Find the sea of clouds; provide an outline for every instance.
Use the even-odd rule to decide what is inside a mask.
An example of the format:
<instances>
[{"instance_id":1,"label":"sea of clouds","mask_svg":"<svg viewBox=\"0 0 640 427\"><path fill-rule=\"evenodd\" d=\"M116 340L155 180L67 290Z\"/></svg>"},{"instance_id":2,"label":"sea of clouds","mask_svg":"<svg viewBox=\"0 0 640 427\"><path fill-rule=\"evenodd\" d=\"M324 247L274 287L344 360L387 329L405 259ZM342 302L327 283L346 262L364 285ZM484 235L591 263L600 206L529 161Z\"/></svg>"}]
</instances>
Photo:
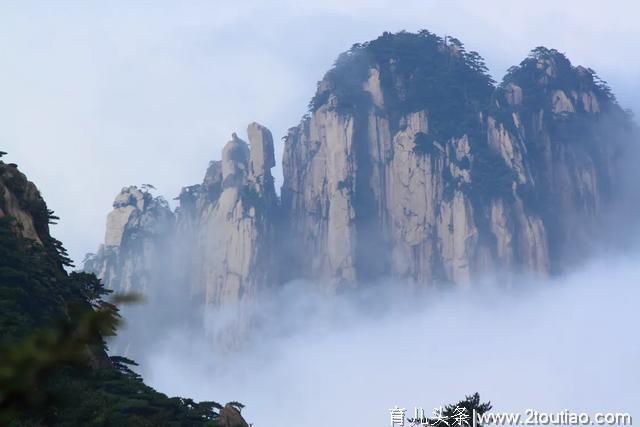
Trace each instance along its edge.
<instances>
[{"instance_id":1,"label":"sea of clouds","mask_svg":"<svg viewBox=\"0 0 640 427\"><path fill-rule=\"evenodd\" d=\"M572 411L593 413L615 411L635 412L640 401L639 336L640 315L638 311L640 253L636 252L604 256L559 278L544 280L522 278L517 286L506 287L488 278L467 289L420 292L397 282L387 282L352 293L328 295L302 282L291 283L281 290L257 301L255 314L258 324L244 346L234 352L222 351L198 329L179 327L163 330L139 362L146 381L164 393L192 397L200 400L239 401L247 405L242 414L257 427L308 426L388 426L390 409L397 405L413 412L413 407L431 408L455 402L476 391L494 405L494 411ZM215 314L208 321L217 322Z\"/></svg>"}]
</instances>

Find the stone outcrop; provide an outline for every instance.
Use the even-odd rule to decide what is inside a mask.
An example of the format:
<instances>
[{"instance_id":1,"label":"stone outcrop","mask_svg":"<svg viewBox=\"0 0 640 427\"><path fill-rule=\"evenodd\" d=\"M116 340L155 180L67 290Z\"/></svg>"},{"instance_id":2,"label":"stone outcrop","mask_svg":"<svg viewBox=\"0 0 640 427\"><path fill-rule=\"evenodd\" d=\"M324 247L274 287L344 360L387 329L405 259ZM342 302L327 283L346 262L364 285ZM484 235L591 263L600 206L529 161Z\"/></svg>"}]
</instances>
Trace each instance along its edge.
<instances>
[{"instance_id":1,"label":"stone outcrop","mask_svg":"<svg viewBox=\"0 0 640 427\"><path fill-rule=\"evenodd\" d=\"M105 243L101 245L96 254L89 254L84 263L84 270L94 273L108 284L110 288L120 292L138 292L148 295L154 294L150 286L157 278L164 266L166 250L173 238L174 215L166 201L161 197L153 197L147 188L142 189L132 186L123 188L114 200L112 212L108 213L105 236Z\"/></svg>"},{"instance_id":2,"label":"stone outcrop","mask_svg":"<svg viewBox=\"0 0 640 427\"><path fill-rule=\"evenodd\" d=\"M249 427L249 425L242 417L239 410L234 406L230 404L226 404L219 412L219 417L217 420L218 424L222 427Z\"/></svg>"},{"instance_id":3,"label":"stone outcrop","mask_svg":"<svg viewBox=\"0 0 640 427\"><path fill-rule=\"evenodd\" d=\"M263 289L303 277L337 289L391 277L422 286L445 284L468 286L481 275L502 275L506 284L514 272L545 276L559 272L565 265L585 255L580 250L598 228L605 208L614 197L620 156L635 128L608 89L589 68L575 67L559 52L538 47L496 87L478 55L467 51L456 39L442 39L425 31L418 34L387 34L369 43L354 45L320 81L308 114L285 135L281 198L276 195L271 170L275 165L273 139L266 127L253 123L247 128L248 143L234 134L223 150L221 160L211 162L202 183L182 189L175 214L136 187L126 189L118 196L109 220L100 262L92 257L87 265L114 287L135 288L132 277L142 278L159 240L148 236L171 235L171 250L182 260L180 285L193 296L214 307L236 307ZM149 230L138 238L138 252L126 250L138 230Z\"/></svg>"},{"instance_id":4,"label":"stone outcrop","mask_svg":"<svg viewBox=\"0 0 640 427\"><path fill-rule=\"evenodd\" d=\"M32 182L28 181L25 175L20 172L15 164L6 164L0 160L0 218L7 217L13 218L12 226L17 234L22 237L33 241L41 245L49 237L48 218L42 217L41 212L48 212L37 188Z\"/></svg>"},{"instance_id":5,"label":"stone outcrop","mask_svg":"<svg viewBox=\"0 0 640 427\"><path fill-rule=\"evenodd\" d=\"M198 220L196 226L198 241L200 275L199 280L204 290L206 301L216 306L237 303L243 295L252 295L261 284L268 285L275 279L272 268L274 264L272 257L275 235L275 216L277 201L271 169L275 164L272 135L268 130L260 125L253 123L248 126L249 145L234 134L223 150L219 174L215 181L223 183L221 191L215 200L203 206L197 214Z\"/></svg>"},{"instance_id":6,"label":"stone outcrop","mask_svg":"<svg viewBox=\"0 0 640 427\"><path fill-rule=\"evenodd\" d=\"M189 295L199 298L214 306L236 303L245 295L253 294L260 283L270 284L277 281L272 268L275 262L274 243L277 205L278 201L271 170L275 165L273 138L268 129L256 123L248 125L249 144L234 134L222 151L222 161L211 161L202 184L185 187L177 198L179 206L173 213L164 199L152 196L148 188L125 187L117 196L108 217L104 244L85 261L85 270L94 272L114 289L120 291L137 291L153 296L154 292L148 285L152 282L166 282L166 277L171 275L177 287L187 287Z\"/></svg>"}]
</instances>

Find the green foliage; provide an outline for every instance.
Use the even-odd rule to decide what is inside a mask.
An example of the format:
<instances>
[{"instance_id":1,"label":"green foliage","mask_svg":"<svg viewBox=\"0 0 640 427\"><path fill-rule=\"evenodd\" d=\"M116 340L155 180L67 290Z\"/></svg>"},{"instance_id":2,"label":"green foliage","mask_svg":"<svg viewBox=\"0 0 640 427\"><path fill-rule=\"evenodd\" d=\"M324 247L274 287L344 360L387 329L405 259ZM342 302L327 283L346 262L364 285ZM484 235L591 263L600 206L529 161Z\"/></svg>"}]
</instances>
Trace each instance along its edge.
<instances>
[{"instance_id":1,"label":"green foliage","mask_svg":"<svg viewBox=\"0 0 640 427\"><path fill-rule=\"evenodd\" d=\"M110 293L94 275L85 273L66 273L62 268L66 251L59 243L46 247L18 236L14 231L13 218L2 217L0 224L0 425L17 426L29 425L94 426L216 426L220 406L214 402L196 403L189 399L169 398L145 385L139 376L129 368L134 362L122 357L107 357L104 337L114 335L120 319L115 303L129 302L137 298L130 296L119 296L110 301L104 300Z\"/></svg>"},{"instance_id":2,"label":"green foliage","mask_svg":"<svg viewBox=\"0 0 640 427\"><path fill-rule=\"evenodd\" d=\"M472 183L461 188L481 200L511 195L511 186L515 176L502 158L494 153L487 144L483 126L482 112L496 110L494 83L482 58L477 52L467 52L461 42L454 38L441 38L425 30L415 34L406 32L386 33L377 39L363 44L357 44L339 57L334 66L327 74L309 108L314 111L324 105L346 114L356 114L374 107L369 93L363 89L363 84L368 78L369 69L376 68L379 72L385 107L392 119L398 119L412 112L427 110L429 119L429 131L416 133L414 152L420 156L436 155L440 152L435 141L445 143L450 139L467 135L474 154L472 162L467 158L460 163L460 167L470 170ZM445 198L451 199L460 183L444 168ZM497 119L508 124L510 130L516 131L509 111ZM329 104L330 96L336 98Z\"/></svg>"},{"instance_id":3,"label":"green foliage","mask_svg":"<svg viewBox=\"0 0 640 427\"><path fill-rule=\"evenodd\" d=\"M475 425L471 419L465 420L459 420L463 422L456 422L456 416L458 408L466 410L463 412L470 416L474 414L482 415L491 410L492 406L490 402L481 403L479 393L475 393L470 396L466 396L464 400L459 401L458 403L447 405L443 408L441 415L445 419L450 420L449 427L461 427ZM437 425L442 423L434 419L429 420L429 425ZM468 425L464 423L468 421Z\"/></svg>"},{"instance_id":4,"label":"green foliage","mask_svg":"<svg viewBox=\"0 0 640 427\"><path fill-rule=\"evenodd\" d=\"M606 106L617 103L608 84L597 75L595 71L589 68L573 67L567 57L556 50L543 47L536 47L521 64L510 68L501 85L502 88L511 82L522 89L523 97L523 107L526 112L536 112L550 107L551 100L549 95L552 90L563 90L566 94L572 91L581 92L593 91L601 105Z\"/></svg>"},{"instance_id":5,"label":"green foliage","mask_svg":"<svg viewBox=\"0 0 640 427\"><path fill-rule=\"evenodd\" d=\"M516 174L505 162L503 158L498 154L494 152L487 146L480 154L476 151L471 168L472 179L470 184L466 184L468 187L469 194L476 196L481 202L485 202L493 198L509 198L512 194L512 184L516 179Z\"/></svg>"},{"instance_id":6,"label":"green foliage","mask_svg":"<svg viewBox=\"0 0 640 427\"><path fill-rule=\"evenodd\" d=\"M340 55L333 68L326 74L323 86L312 100L309 107L313 111L328 103L330 96L335 95L335 105L331 107L345 114L372 108L371 94L363 89L363 83L367 80L369 68L378 68L387 110L399 117L415 111L428 110L430 119L430 133L436 138L443 141L479 130L480 123L478 113L490 103L494 87L483 60L477 52L467 52L458 40L452 38L444 39L424 30L416 34L405 32L385 33L377 39L363 44L356 44L348 51Z\"/></svg>"},{"instance_id":7,"label":"green foliage","mask_svg":"<svg viewBox=\"0 0 640 427\"><path fill-rule=\"evenodd\" d=\"M443 168L443 181L444 185L443 196L444 200L450 201L454 198L455 192L458 188L460 183L458 178L455 178L448 167Z\"/></svg>"},{"instance_id":8,"label":"green foliage","mask_svg":"<svg viewBox=\"0 0 640 427\"><path fill-rule=\"evenodd\" d=\"M527 209L542 216L548 225L556 222L556 201L553 191L541 190L551 183L553 179L547 167L550 157L561 158L566 162L591 162L598 174L598 183L602 194L610 194L610 189L613 184L605 167L605 162L601 161L618 141L630 139L635 130L632 118L619 106L608 85L591 68L574 67L565 55L554 49L538 47L518 66L511 67L499 88L488 112L514 136L523 136L526 144L528 164L537 166L531 169L534 181L540 184L536 188L530 185L518 186L517 191ZM557 90L564 92L572 102L575 112L553 113L552 93ZM506 101L506 89L510 83L522 89L522 101L520 105L510 105ZM586 111L580 97L592 93L599 107L599 113ZM564 196L577 198L573 202L577 205L584 205L591 200L583 200L579 194ZM513 112L520 116L521 126L516 129L513 119ZM565 158L565 152L571 153L572 159ZM505 176L503 171L496 174L496 178Z\"/></svg>"},{"instance_id":9,"label":"green foliage","mask_svg":"<svg viewBox=\"0 0 640 427\"><path fill-rule=\"evenodd\" d=\"M244 407L246 406L241 403L236 401L232 401L227 404L230 405L234 407L239 411L237 412L241 412Z\"/></svg>"},{"instance_id":10,"label":"green foliage","mask_svg":"<svg viewBox=\"0 0 640 427\"><path fill-rule=\"evenodd\" d=\"M249 185L245 185L242 189L240 195L242 203L243 211L243 215L247 216L251 208L253 207L257 209L260 205L260 195L254 187Z\"/></svg>"},{"instance_id":11,"label":"green foliage","mask_svg":"<svg viewBox=\"0 0 640 427\"><path fill-rule=\"evenodd\" d=\"M458 166L463 170L469 170L471 167L471 163L468 157L466 156L465 155L459 162Z\"/></svg>"},{"instance_id":12,"label":"green foliage","mask_svg":"<svg viewBox=\"0 0 640 427\"><path fill-rule=\"evenodd\" d=\"M415 146L413 150L416 154L422 155L422 156L435 154L439 153L439 149L435 145L436 140L432 136L422 132L418 132L415 136Z\"/></svg>"},{"instance_id":13,"label":"green foliage","mask_svg":"<svg viewBox=\"0 0 640 427\"><path fill-rule=\"evenodd\" d=\"M203 190L202 185L199 184L191 186L183 187L179 195L174 200L179 200L179 205L181 210L185 210L188 212L193 212L194 210L199 196Z\"/></svg>"},{"instance_id":14,"label":"green foliage","mask_svg":"<svg viewBox=\"0 0 640 427\"><path fill-rule=\"evenodd\" d=\"M341 190L344 189L349 190L351 189L353 184L353 180L351 176L350 176L343 180L339 181L337 185L337 190Z\"/></svg>"}]
</instances>

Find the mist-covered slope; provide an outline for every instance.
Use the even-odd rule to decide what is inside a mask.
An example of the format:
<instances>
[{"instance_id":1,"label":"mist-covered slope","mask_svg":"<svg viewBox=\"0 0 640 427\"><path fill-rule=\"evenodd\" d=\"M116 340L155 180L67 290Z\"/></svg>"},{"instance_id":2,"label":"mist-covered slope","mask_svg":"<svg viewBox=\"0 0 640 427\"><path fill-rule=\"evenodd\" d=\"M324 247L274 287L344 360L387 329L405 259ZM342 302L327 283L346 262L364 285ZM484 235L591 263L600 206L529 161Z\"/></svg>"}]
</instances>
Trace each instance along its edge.
<instances>
[{"instance_id":1,"label":"mist-covered slope","mask_svg":"<svg viewBox=\"0 0 640 427\"><path fill-rule=\"evenodd\" d=\"M71 265L62 244L49 234L49 222L57 219L47 208L36 187L13 165L0 161L0 424L9 426L48 425L161 426L165 425L242 427L247 425L233 406L223 407L213 402L197 403L189 399L170 398L146 385L129 367L133 362L124 358L108 354L104 338L114 334L118 321L118 309L105 299L109 293L94 275L83 273L67 273L63 267Z\"/></svg>"}]
</instances>

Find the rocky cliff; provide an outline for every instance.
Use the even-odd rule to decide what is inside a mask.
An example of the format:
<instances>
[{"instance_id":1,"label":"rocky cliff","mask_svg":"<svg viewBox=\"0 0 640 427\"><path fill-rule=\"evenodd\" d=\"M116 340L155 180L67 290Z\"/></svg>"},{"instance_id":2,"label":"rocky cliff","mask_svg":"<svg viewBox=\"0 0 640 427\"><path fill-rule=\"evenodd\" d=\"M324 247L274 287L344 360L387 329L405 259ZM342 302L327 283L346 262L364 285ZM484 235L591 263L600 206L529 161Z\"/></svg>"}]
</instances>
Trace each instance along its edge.
<instances>
[{"instance_id":1,"label":"rocky cliff","mask_svg":"<svg viewBox=\"0 0 640 427\"><path fill-rule=\"evenodd\" d=\"M274 253L276 216L278 201L270 168L275 166L273 140L270 131L257 123L251 123L247 130L249 144L234 134L222 151L222 161L211 161L202 184L185 187L177 198L179 205L174 214L163 197L152 197L148 189L141 190L136 187L125 187L116 197L112 211L107 217L105 241L96 254L90 254L85 261L85 270L94 272L116 290L148 292L149 281L165 281L170 270L178 275L173 278L183 284L188 281L191 294L201 296L209 303L217 306L238 302L243 295L253 293L258 284L269 284L276 280L271 268L275 263ZM164 274L153 274L160 269Z\"/></svg>"},{"instance_id":2,"label":"rocky cliff","mask_svg":"<svg viewBox=\"0 0 640 427\"><path fill-rule=\"evenodd\" d=\"M317 92L300 124L290 129L285 138L281 198L277 198L270 169L275 165L271 132L257 124L248 126L248 143L234 135L224 148L221 161L212 161L202 184L184 188L170 231L183 237L172 242L187 256L184 286L216 308L235 304L264 288L304 277L336 289L391 277L423 286L438 284L469 285L476 276L499 274L507 281L513 272L547 276L561 271L563 267L585 255L580 251L600 227L607 205L615 199L620 160L635 134L635 126L606 86L590 69L573 66L561 52L538 47L496 85L478 53L466 51L460 41L426 32L385 34L372 42L354 45L319 82ZM129 222L141 224L137 197L122 194L128 202L110 214L105 248L114 247L120 255L129 238ZM123 273L111 273L103 260L90 266L104 277L123 277Z\"/></svg>"},{"instance_id":3,"label":"rocky cliff","mask_svg":"<svg viewBox=\"0 0 640 427\"><path fill-rule=\"evenodd\" d=\"M284 160L283 211L288 214L294 248L291 253L314 253L313 257L297 258L298 274L349 283L391 276L422 283L447 282L465 285L480 274L516 271L545 275L559 270L570 254L566 249L588 236L611 193L616 159L624 142L620 134L630 130L629 120L604 86L595 81L593 71L571 65L561 53L539 47L517 67L513 67L500 85L495 89L480 58L453 39L445 40L427 32L416 34L386 34L373 42L354 46L320 82L309 114L286 138Z\"/></svg>"},{"instance_id":4,"label":"rocky cliff","mask_svg":"<svg viewBox=\"0 0 640 427\"><path fill-rule=\"evenodd\" d=\"M18 169L16 164L11 163L7 164L0 161L0 218L13 217L12 227L15 233L23 238L42 244L49 236L48 219L43 216L47 211L39 192L34 184L28 180Z\"/></svg>"},{"instance_id":5,"label":"rocky cliff","mask_svg":"<svg viewBox=\"0 0 640 427\"><path fill-rule=\"evenodd\" d=\"M178 397L170 398L144 384L140 376L129 368L134 362L122 357L108 355L105 337L114 335L118 323L117 308L104 298L109 294L92 274L65 271L71 264L61 243L49 234L49 224L58 219L47 207L36 186L21 173L15 164L7 164L0 160L0 333L0 364L2 371L0 378L0 425L86 425L93 424L127 426L184 425L197 426L248 427L240 412L243 405L233 402L224 406L211 401L200 402ZM106 237L110 247L119 248L134 235L133 225L150 230L157 226L150 219L155 208L160 209L159 219L166 213L160 201L134 188L126 188L120 195L109 218L110 232ZM135 259L138 252L127 254Z\"/></svg>"},{"instance_id":6,"label":"rocky cliff","mask_svg":"<svg viewBox=\"0 0 640 427\"><path fill-rule=\"evenodd\" d=\"M224 322L204 322L209 334L220 338L219 343L226 347L234 346L248 329L251 316L244 314L251 310L255 293L278 283L276 227L278 223L278 202L271 170L275 165L273 139L269 130L255 122L247 127L248 143L234 133L221 152L222 161L211 161L201 184L184 187L177 198L179 205L173 213L164 199L152 196L148 188L126 187L116 196L112 212L107 216L105 242L95 254L90 254L85 260L84 269L102 278L109 287L121 292L134 291L142 293L147 301L143 307L135 307L124 313L131 325L120 337L115 349L128 355L138 356L136 349L141 347L140 343L152 344L148 331L148 320L154 318L155 327L170 328L185 324L190 328L202 326L204 308L224 310L229 313Z\"/></svg>"},{"instance_id":7,"label":"rocky cliff","mask_svg":"<svg viewBox=\"0 0 640 427\"><path fill-rule=\"evenodd\" d=\"M221 183L221 191L213 203L205 204L197 215L196 229L198 236L198 264L200 268L200 281L205 291L206 301L215 305L235 304L245 295L253 294L257 286L270 284L274 280L272 271L275 240L275 217L277 201L271 169L275 164L272 134L265 128L253 122L247 129L249 144L234 135L224 148L220 167L215 178L205 177Z\"/></svg>"}]
</instances>

